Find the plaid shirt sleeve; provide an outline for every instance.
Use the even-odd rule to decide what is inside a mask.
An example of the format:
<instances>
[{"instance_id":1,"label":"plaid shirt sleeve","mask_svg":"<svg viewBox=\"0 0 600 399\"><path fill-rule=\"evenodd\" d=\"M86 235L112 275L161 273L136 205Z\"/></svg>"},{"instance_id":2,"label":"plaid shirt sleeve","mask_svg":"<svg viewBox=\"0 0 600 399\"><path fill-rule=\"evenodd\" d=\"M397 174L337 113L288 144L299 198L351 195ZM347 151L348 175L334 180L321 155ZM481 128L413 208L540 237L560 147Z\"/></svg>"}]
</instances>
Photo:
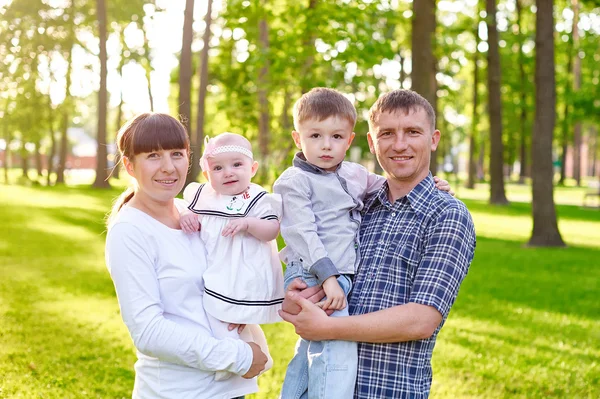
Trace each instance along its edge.
<instances>
[{"instance_id":1,"label":"plaid shirt sleeve","mask_svg":"<svg viewBox=\"0 0 600 399\"><path fill-rule=\"evenodd\" d=\"M424 245L424 252L415 275L414 281L409 301L434 307L446 318L457 296L459 288L468 271L469 265L473 257L476 239L473 223L470 215L465 207L451 207L443 212L430 226L431 231L426 233Z\"/></svg>"}]
</instances>

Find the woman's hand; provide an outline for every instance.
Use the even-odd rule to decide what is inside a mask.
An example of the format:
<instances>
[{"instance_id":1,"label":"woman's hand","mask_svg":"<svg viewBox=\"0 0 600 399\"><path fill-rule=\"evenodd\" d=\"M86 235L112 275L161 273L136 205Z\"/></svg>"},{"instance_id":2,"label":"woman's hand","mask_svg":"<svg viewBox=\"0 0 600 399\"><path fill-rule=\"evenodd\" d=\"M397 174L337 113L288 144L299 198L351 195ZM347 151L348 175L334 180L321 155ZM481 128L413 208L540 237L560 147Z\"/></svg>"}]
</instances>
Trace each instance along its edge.
<instances>
[{"instance_id":1,"label":"woman's hand","mask_svg":"<svg viewBox=\"0 0 600 399\"><path fill-rule=\"evenodd\" d=\"M189 234L198 232L200 228L200 224L197 215L190 211L184 211L180 216L180 224L181 228L184 232Z\"/></svg>"},{"instance_id":2,"label":"woman's hand","mask_svg":"<svg viewBox=\"0 0 600 399\"><path fill-rule=\"evenodd\" d=\"M450 185L449 182L436 176L433 177L435 184L436 188L442 191L447 191L450 195L455 196L455 194Z\"/></svg>"},{"instance_id":3,"label":"woman's hand","mask_svg":"<svg viewBox=\"0 0 600 399\"><path fill-rule=\"evenodd\" d=\"M253 357L251 366L247 373L242 376L243 378L248 379L254 378L256 376L265 369L265 366L267 362L267 356L263 353L258 345L252 342L247 343L252 348Z\"/></svg>"}]
</instances>

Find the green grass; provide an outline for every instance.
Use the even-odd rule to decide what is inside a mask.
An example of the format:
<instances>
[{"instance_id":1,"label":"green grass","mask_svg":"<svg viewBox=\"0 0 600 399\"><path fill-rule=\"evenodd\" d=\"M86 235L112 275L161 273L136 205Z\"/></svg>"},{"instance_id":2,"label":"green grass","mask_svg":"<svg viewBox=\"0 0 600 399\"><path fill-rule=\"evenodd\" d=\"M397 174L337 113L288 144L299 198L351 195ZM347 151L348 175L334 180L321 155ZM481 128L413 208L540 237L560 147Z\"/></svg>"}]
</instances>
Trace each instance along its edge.
<instances>
[{"instance_id":1,"label":"green grass","mask_svg":"<svg viewBox=\"0 0 600 399\"><path fill-rule=\"evenodd\" d=\"M513 203L508 207L493 207L486 204L487 190L482 186L475 190L457 189L473 214L478 235L475 259L448 320L439 337L433 358L434 374L431 398L598 398L600 391L600 210L579 207L584 190L570 187L558 189L556 195L562 235L570 247L563 249L528 248L523 245L531 232L530 206L526 202L529 188L509 185L508 197ZM1 185L0 190L1 218L0 242L0 398L129 398L133 384L135 355L131 341L120 317L112 283L104 266L103 249L105 233L103 218L118 190L97 191L81 187L26 187ZM290 325L281 323L265 327L277 367L260 378L261 393L254 398L277 398L287 361L291 358L296 337Z\"/></svg>"}]
</instances>

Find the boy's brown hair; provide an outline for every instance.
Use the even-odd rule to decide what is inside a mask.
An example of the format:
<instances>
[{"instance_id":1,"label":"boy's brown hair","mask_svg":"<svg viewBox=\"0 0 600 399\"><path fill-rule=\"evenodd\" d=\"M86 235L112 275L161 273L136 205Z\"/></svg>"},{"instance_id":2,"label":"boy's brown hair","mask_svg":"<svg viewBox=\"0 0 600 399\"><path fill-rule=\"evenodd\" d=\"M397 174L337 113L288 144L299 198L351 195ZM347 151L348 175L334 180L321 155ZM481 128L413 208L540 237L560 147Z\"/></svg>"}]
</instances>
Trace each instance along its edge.
<instances>
[{"instance_id":1,"label":"boy's brown hair","mask_svg":"<svg viewBox=\"0 0 600 399\"><path fill-rule=\"evenodd\" d=\"M322 121L330 117L338 117L347 120L354 127L356 123L357 115L356 110L352 103L341 93L334 89L318 87L311 90L303 95L295 104L293 108L293 116L294 126L297 131L299 130L299 125L305 121L313 119Z\"/></svg>"},{"instance_id":2,"label":"boy's brown hair","mask_svg":"<svg viewBox=\"0 0 600 399\"><path fill-rule=\"evenodd\" d=\"M393 113L397 111L402 111L406 113L410 111L415 112L419 107L424 110L431 125L432 132L435 130L436 116L433 108L427 100L416 92L410 90L398 89L389 92L379 97L378 99L369 110L369 125L371 132L378 116L383 113Z\"/></svg>"}]
</instances>

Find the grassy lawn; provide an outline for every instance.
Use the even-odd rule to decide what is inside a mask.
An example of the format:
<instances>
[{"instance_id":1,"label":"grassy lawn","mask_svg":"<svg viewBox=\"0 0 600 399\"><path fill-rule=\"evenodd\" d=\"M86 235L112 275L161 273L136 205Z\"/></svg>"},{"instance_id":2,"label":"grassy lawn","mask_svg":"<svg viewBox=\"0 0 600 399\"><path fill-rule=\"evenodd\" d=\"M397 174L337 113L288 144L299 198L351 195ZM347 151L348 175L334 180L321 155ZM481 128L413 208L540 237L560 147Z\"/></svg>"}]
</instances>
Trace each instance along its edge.
<instances>
[{"instance_id":1,"label":"grassy lawn","mask_svg":"<svg viewBox=\"0 0 600 399\"><path fill-rule=\"evenodd\" d=\"M565 249L534 249L523 246L531 231L529 188L509 185L508 196L512 203L509 207L491 207L485 201L487 190L482 186L475 190L458 189L458 195L465 200L474 218L479 239L475 259L448 321L441 333L434 354L433 398L598 398L600 392L600 210L579 207L584 190L570 187L558 189L556 195L562 235L569 247ZM133 384L135 356L130 338L120 318L113 287L104 265L104 216L118 190L96 191L86 188L1 186L0 274L0 398L129 398ZM277 366L260 379L261 391L255 398L276 398L296 338L292 328L282 323L265 327Z\"/></svg>"}]
</instances>

